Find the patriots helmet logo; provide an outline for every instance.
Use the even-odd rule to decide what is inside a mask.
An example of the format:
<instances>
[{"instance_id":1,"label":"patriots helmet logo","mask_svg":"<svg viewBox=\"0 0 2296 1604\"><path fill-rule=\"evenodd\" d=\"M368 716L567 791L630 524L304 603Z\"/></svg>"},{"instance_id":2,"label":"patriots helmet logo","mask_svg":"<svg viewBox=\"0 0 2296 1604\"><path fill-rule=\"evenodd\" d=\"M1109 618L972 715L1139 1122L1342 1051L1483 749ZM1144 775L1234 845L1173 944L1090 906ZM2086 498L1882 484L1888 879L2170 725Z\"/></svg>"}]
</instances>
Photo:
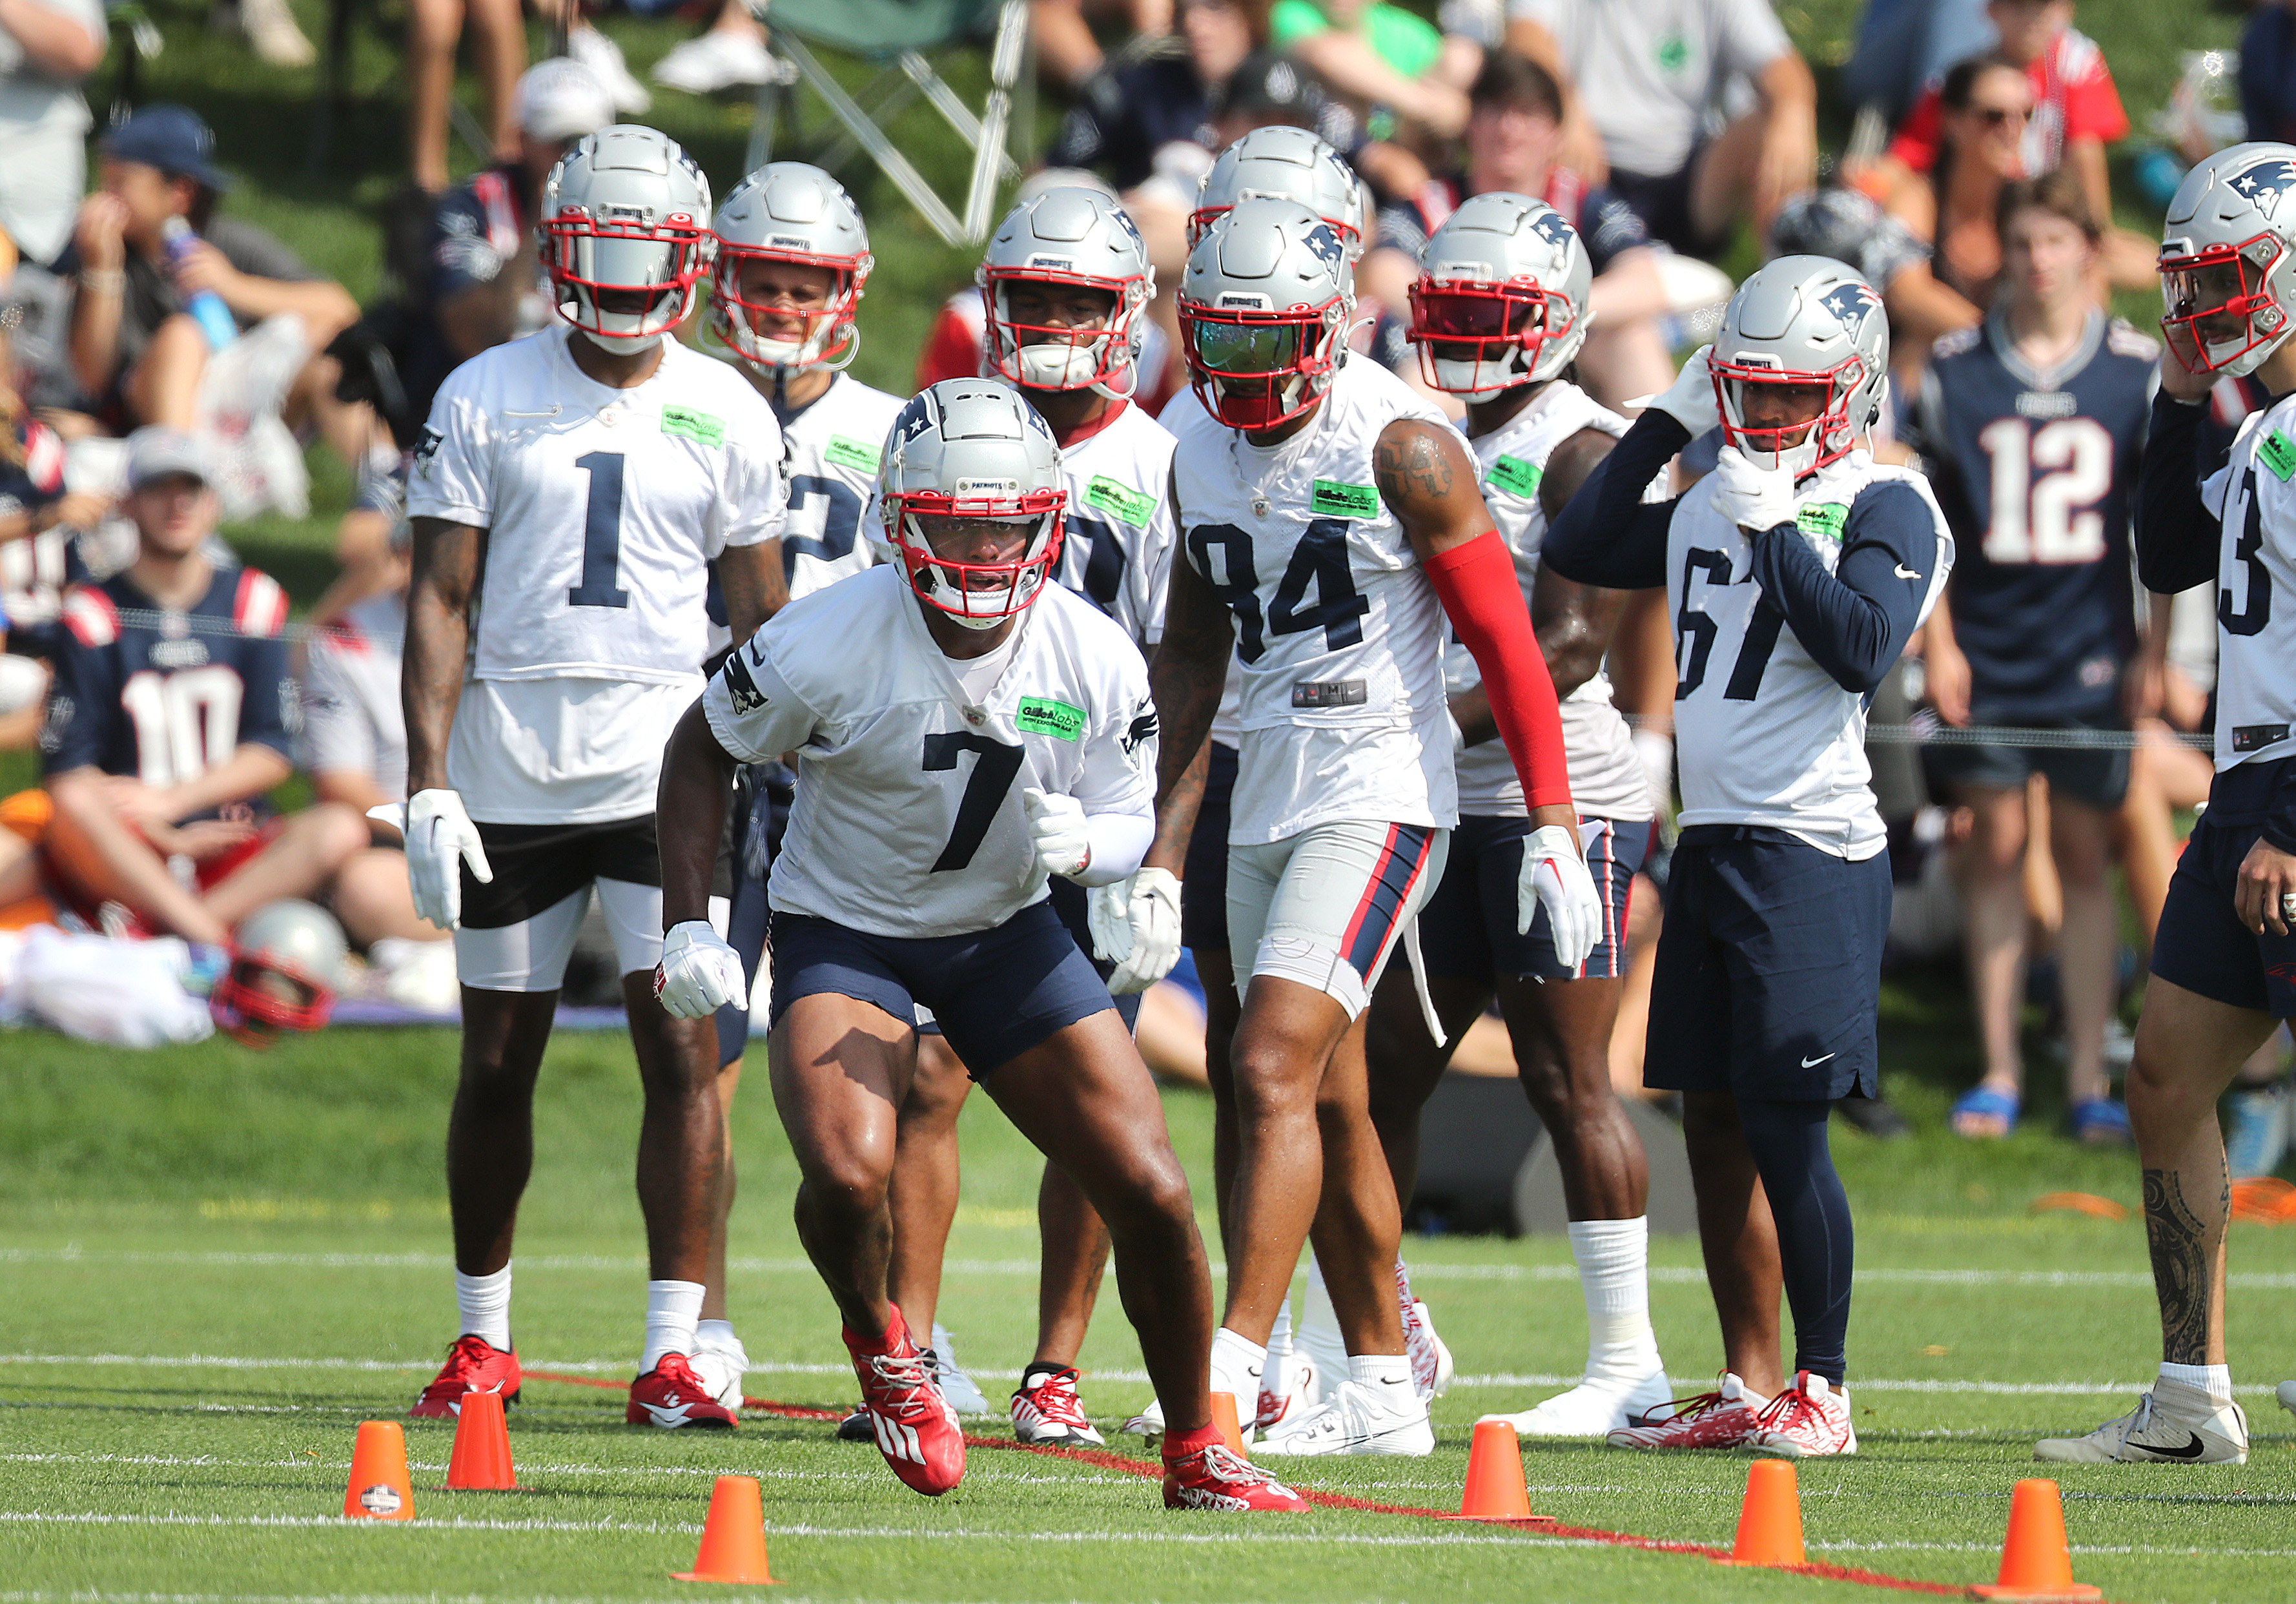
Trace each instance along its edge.
<instances>
[{"instance_id":1,"label":"patriots helmet logo","mask_svg":"<svg viewBox=\"0 0 2296 1604\"><path fill-rule=\"evenodd\" d=\"M1557 212L1550 209L1536 212L1530 219L1530 231L1559 251L1566 247L1573 232L1568 221Z\"/></svg>"},{"instance_id":2,"label":"patriots helmet logo","mask_svg":"<svg viewBox=\"0 0 2296 1604\"><path fill-rule=\"evenodd\" d=\"M1866 319L1882 306L1879 298L1865 283L1853 281L1838 285L1821 298L1820 304L1832 312L1845 329L1854 331L1862 326Z\"/></svg>"},{"instance_id":3,"label":"patriots helmet logo","mask_svg":"<svg viewBox=\"0 0 2296 1604\"><path fill-rule=\"evenodd\" d=\"M1319 222L1303 236L1303 242L1308 250L1328 267L1337 268L1344 258L1344 249L1336 233L1327 223Z\"/></svg>"},{"instance_id":4,"label":"patriots helmet logo","mask_svg":"<svg viewBox=\"0 0 2296 1604\"><path fill-rule=\"evenodd\" d=\"M2284 158L2273 158L2260 161L2239 173L2229 181L2232 188L2268 216L2275 215L2281 198L2296 186L2296 164Z\"/></svg>"}]
</instances>

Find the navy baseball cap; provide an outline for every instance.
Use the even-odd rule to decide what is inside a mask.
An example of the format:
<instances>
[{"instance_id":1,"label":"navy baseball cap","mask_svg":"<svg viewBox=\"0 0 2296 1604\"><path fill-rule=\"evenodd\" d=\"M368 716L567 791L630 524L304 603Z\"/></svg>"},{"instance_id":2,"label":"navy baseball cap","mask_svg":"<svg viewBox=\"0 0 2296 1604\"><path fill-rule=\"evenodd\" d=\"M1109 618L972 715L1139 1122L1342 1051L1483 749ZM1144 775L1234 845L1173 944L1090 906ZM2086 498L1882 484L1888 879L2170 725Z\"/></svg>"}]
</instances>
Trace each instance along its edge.
<instances>
[{"instance_id":1,"label":"navy baseball cap","mask_svg":"<svg viewBox=\"0 0 2296 1604\"><path fill-rule=\"evenodd\" d=\"M144 107L109 132L102 143L103 154L113 159L147 165L170 176L186 177L210 190L221 191L230 187L230 178L213 164L214 136L211 129L194 111L179 104L163 103Z\"/></svg>"}]
</instances>

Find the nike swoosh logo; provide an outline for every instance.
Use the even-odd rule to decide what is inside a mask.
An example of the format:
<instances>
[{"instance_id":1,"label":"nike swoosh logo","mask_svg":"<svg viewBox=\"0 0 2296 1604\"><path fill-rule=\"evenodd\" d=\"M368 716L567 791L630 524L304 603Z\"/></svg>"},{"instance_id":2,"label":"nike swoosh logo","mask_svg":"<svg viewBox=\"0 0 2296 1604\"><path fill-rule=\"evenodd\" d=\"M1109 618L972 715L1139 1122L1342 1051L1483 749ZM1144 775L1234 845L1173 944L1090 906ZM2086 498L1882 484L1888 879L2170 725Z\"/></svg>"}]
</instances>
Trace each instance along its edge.
<instances>
[{"instance_id":1,"label":"nike swoosh logo","mask_svg":"<svg viewBox=\"0 0 2296 1604\"><path fill-rule=\"evenodd\" d=\"M1806 1069L1824 1063L1835 1057L1835 1053L1831 1052L1816 1058L1804 1057L1801 1061L1800 1066Z\"/></svg>"},{"instance_id":2,"label":"nike swoosh logo","mask_svg":"<svg viewBox=\"0 0 2296 1604\"><path fill-rule=\"evenodd\" d=\"M1920 572L1914 571L1900 563L1894 568L1895 577L1904 580L1919 580L1923 577Z\"/></svg>"},{"instance_id":3,"label":"nike swoosh logo","mask_svg":"<svg viewBox=\"0 0 2296 1604\"><path fill-rule=\"evenodd\" d=\"M2188 1444L2181 1448L2170 1448L2151 1444L2132 1444L2145 1452L2163 1458L2182 1460L2196 1460L2204 1451L2204 1444L2198 1435L2188 1432Z\"/></svg>"}]
</instances>

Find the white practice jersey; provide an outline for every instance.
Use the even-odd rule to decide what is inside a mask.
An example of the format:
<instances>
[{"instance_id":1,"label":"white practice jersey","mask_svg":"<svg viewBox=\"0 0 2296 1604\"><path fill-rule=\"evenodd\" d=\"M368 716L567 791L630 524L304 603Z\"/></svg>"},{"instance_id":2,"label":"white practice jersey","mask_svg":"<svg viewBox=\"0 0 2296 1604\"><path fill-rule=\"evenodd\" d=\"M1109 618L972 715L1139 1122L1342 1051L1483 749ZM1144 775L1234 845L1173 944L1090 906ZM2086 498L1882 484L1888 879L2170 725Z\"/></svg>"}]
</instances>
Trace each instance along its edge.
<instances>
[{"instance_id":1,"label":"white practice jersey","mask_svg":"<svg viewBox=\"0 0 2296 1604\"><path fill-rule=\"evenodd\" d=\"M906 401L839 374L822 397L788 416L783 425L790 517L781 540L790 597L794 601L874 563L879 557L870 543L859 537L864 515L873 495L884 440Z\"/></svg>"},{"instance_id":2,"label":"white practice jersey","mask_svg":"<svg viewBox=\"0 0 2296 1604\"><path fill-rule=\"evenodd\" d=\"M1381 431L1400 417L1450 427L1439 411L1377 364L1357 359L1344 365L1305 429L1272 448L1259 448L1198 408L1178 413L1177 479L1186 560L1232 609L1242 671L1238 773L1228 840L1235 845L1278 842L1328 819L1450 827L1457 813L1441 664L1445 615L1401 526L1375 489L1373 457Z\"/></svg>"},{"instance_id":3,"label":"white practice jersey","mask_svg":"<svg viewBox=\"0 0 2296 1604\"><path fill-rule=\"evenodd\" d=\"M2273 761L2292 755L2292 735L2296 733L2296 448L2290 445L2290 431L2296 431L2296 395L2246 418L2226 464L2202 486L2205 504L2221 521L2218 596L2216 769L2220 772L2251 761Z\"/></svg>"},{"instance_id":4,"label":"white practice jersey","mask_svg":"<svg viewBox=\"0 0 2296 1604\"><path fill-rule=\"evenodd\" d=\"M897 566L881 565L786 607L718 670L701 698L711 729L730 756L755 763L793 750L799 755L796 801L768 884L773 909L820 917L865 934L909 938L949 936L991 928L1046 895L1046 878L1033 860L1021 793L1030 787L1074 795L1088 813L1152 816L1156 724L1143 660L1116 625L1079 597L1048 586L1023 616L1011 662L981 702L970 703Z\"/></svg>"},{"instance_id":5,"label":"white practice jersey","mask_svg":"<svg viewBox=\"0 0 2296 1604\"><path fill-rule=\"evenodd\" d=\"M362 601L309 638L303 687L303 767L315 775L353 771L369 776L386 799L405 800L407 767L406 732L400 693L406 609L404 592L393 591Z\"/></svg>"},{"instance_id":6,"label":"white practice jersey","mask_svg":"<svg viewBox=\"0 0 2296 1604\"><path fill-rule=\"evenodd\" d=\"M1567 381L1556 380L1501 428L1468 441L1479 465L1483 498L1510 550L1527 604L1536 582L1547 521L1538 494L1550 456L1558 445L1586 429L1619 438L1629 424ZM1614 706L1607 672L1600 669L1562 701L1560 712L1572 797L1581 816L1633 821L1650 819L1654 812L1645 770L1634 751L1630 729ZM1503 742L1494 738L1464 751L1456 761L1458 805L1464 814L1523 818L1527 812L1519 776ZM1455 696L1480 684L1480 670L1465 645L1448 634L1445 662L1447 690Z\"/></svg>"},{"instance_id":7,"label":"white practice jersey","mask_svg":"<svg viewBox=\"0 0 2296 1604\"><path fill-rule=\"evenodd\" d=\"M448 777L476 819L504 823L591 822L650 813L661 748L674 720L696 692L709 645L708 565L725 550L778 537L786 517L780 432L769 407L736 371L668 340L655 374L634 390L609 389L582 374L566 350L572 331L561 326L481 353L452 374L439 391L414 463L408 513L487 529L485 565L472 629L471 662L448 753Z\"/></svg>"},{"instance_id":8,"label":"white practice jersey","mask_svg":"<svg viewBox=\"0 0 2296 1604\"><path fill-rule=\"evenodd\" d=\"M1221 697L1210 729L1210 739L1234 750L1241 744L1242 664L1232 656L1223 685ZM1210 419L1191 386L1184 386L1168 401L1158 421L1177 438L1181 422L1192 416L1198 420L1195 427L1220 427Z\"/></svg>"},{"instance_id":9,"label":"white practice jersey","mask_svg":"<svg viewBox=\"0 0 2296 1604\"><path fill-rule=\"evenodd\" d=\"M1061 449L1065 504L1063 547L1054 579L1114 619L1144 650L1161 639L1175 534L1168 490L1174 442L1170 433L1138 407L1125 401L1095 432ZM873 494L865 521L882 553L891 549L885 538L882 507Z\"/></svg>"},{"instance_id":10,"label":"white practice jersey","mask_svg":"<svg viewBox=\"0 0 2296 1604\"><path fill-rule=\"evenodd\" d=\"M1749 825L1775 828L1841 858L1863 861L1887 845L1864 749L1867 713L1866 698L1845 688L1809 655L1752 579L1751 544L1743 531L1716 508L1703 481L1680 498L1669 527L1668 575L1677 653L1676 745L1684 804L1679 825ZM1879 465L1860 449L1823 469L1797 486L1799 529L1829 573L1841 559L1844 522L1859 495L1873 485L1906 482L1918 493L1935 522L1939 555L1919 612L1925 621L1948 580L1955 552L1952 539L1926 479L1912 470Z\"/></svg>"}]
</instances>

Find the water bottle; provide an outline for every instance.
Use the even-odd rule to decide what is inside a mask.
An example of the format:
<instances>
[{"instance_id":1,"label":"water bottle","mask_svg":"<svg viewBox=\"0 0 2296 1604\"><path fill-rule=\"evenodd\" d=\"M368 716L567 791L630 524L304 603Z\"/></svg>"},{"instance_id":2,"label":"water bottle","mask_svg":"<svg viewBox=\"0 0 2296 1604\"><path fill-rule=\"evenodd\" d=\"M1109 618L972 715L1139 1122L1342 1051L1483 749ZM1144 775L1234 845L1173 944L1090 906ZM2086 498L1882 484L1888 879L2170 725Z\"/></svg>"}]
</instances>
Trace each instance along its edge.
<instances>
[{"instance_id":1,"label":"water bottle","mask_svg":"<svg viewBox=\"0 0 2296 1604\"><path fill-rule=\"evenodd\" d=\"M185 309L207 336L212 350L220 350L237 339L238 330L234 317L221 297L211 291L201 291L190 297ZM178 216L168 218L160 231L171 264L181 263L196 236L184 218Z\"/></svg>"}]
</instances>

